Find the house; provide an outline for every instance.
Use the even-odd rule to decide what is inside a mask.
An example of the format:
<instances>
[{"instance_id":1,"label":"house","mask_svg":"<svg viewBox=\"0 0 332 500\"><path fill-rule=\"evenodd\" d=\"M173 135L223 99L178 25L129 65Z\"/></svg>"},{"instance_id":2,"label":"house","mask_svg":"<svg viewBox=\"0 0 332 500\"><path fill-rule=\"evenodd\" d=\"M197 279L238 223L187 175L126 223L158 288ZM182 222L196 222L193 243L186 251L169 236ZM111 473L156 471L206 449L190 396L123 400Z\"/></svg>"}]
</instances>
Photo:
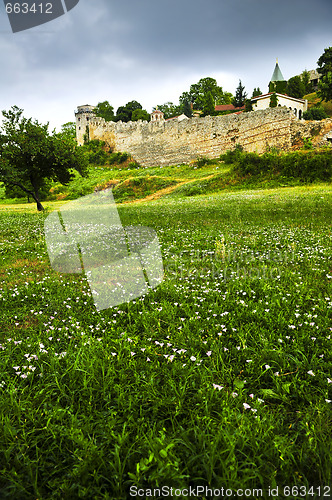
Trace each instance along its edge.
<instances>
[{"instance_id":1,"label":"house","mask_svg":"<svg viewBox=\"0 0 332 500\"><path fill-rule=\"evenodd\" d=\"M181 115L169 118L164 121L176 121L180 122L184 120L188 120L189 119L185 114L181 114Z\"/></svg>"},{"instance_id":2,"label":"house","mask_svg":"<svg viewBox=\"0 0 332 500\"><path fill-rule=\"evenodd\" d=\"M270 107L271 101L271 97L275 94L277 101L277 107L287 107L292 111L297 118L302 119L304 113L308 108L308 104L307 100L291 97L286 94L285 93L287 82L284 78L281 71L277 60L276 64L269 86L269 92L255 97L251 99L253 111L266 109Z\"/></svg>"},{"instance_id":3,"label":"house","mask_svg":"<svg viewBox=\"0 0 332 500\"><path fill-rule=\"evenodd\" d=\"M300 119L302 118L304 111L306 111L308 107L308 101L306 100L294 98L284 94L275 93L277 98L277 107L285 106L291 110L292 110L295 116ZM270 93L265 94L252 98L251 102L252 102L253 111L266 109L270 107L271 97L274 93L270 91Z\"/></svg>"}]
</instances>

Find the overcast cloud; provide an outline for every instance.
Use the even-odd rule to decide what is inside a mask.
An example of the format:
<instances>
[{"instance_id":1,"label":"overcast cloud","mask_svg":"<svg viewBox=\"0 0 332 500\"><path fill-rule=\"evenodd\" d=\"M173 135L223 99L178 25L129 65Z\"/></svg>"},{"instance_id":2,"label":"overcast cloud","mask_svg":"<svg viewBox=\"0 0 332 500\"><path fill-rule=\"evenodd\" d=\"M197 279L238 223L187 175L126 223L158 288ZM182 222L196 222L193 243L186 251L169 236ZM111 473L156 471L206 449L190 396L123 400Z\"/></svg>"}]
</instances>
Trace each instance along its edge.
<instances>
[{"instance_id":1,"label":"overcast cloud","mask_svg":"<svg viewBox=\"0 0 332 500\"><path fill-rule=\"evenodd\" d=\"M317 60L326 47L332 46L332 0L220 0L80 0L79 4L66 15L39 27L13 34L2 1L0 5L0 61L1 109L9 109L13 104L23 108L27 117L33 117L44 123L49 121L52 129L73 120L76 107L82 104L95 104L106 99L116 108L135 98L150 112L153 106L169 101L178 102L179 95L202 77L213 76L224 90L234 94L240 78L250 96L254 87L259 87L264 92L272 75L277 57L285 79L300 73L305 69L315 69Z\"/></svg>"}]
</instances>

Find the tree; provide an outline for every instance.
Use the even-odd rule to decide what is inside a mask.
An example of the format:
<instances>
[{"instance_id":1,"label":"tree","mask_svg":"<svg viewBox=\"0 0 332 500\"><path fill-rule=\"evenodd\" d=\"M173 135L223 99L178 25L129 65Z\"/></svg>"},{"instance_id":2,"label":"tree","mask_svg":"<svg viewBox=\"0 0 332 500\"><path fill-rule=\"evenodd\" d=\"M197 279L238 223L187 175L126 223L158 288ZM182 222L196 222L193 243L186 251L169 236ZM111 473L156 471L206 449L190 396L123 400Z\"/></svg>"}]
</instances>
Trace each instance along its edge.
<instances>
[{"instance_id":1,"label":"tree","mask_svg":"<svg viewBox=\"0 0 332 500\"><path fill-rule=\"evenodd\" d=\"M145 110L141 109L137 109L132 112L131 121L136 121L141 120L146 121L150 121L150 114Z\"/></svg>"},{"instance_id":2,"label":"tree","mask_svg":"<svg viewBox=\"0 0 332 500\"><path fill-rule=\"evenodd\" d=\"M303 113L303 119L306 120L320 120L324 119L328 117L325 111L322 107L314 107L308 110Z\"/></svg>"},{"instance_id":3,"label":"tree","mask_svg":"<svg viewBox=\"0 0 332 500\"><path fill-rule=\"evenodd\" d=\"M134 111L139 109L142 110L142 105L136 101L134 100L129 102L124 106L120 106L117 110L115 121L119 121L128 122L132 120L132 114Z\"/></svg>"},{"instance_id":4,"label":"tree","mask_svg":"<svg viewBox=\"0 0 332 500\"><path fill-rule=\"evenodd\" d=\"M270 102L269 107L273 108L276 107L277 107L278 103L278 99L276 93L273 93L270 98Z\"/></svg>"},{"instance_id":5,"label":"tree","mask_svg":"<svg viewBox=\"0 0 332 500\"><path fill-rule=\"evenodd\" d=\"M262 95L262 92L260 88L258 86L257 90L255 87L252 94L252 98Z\"/></svg>"},{"instance_id":6,"label":"tree","mask_svg":"<svg viewBox=\"0 0 332 500\"><path fill-rule=\"evenodd\" d=\"M114 109L107 100L102 102L99 102L96 107L95 112L96 116L101 117L105 119L105 121L114 121Z\"/></svg>"},{"instance_id":7,"label":"tree","mask_svg":"<svg viewBox=\"0 0 332 500\"><path fill-rule=\"evenodd\" d=\"M235 96L232 101L232 104L236 107L240 107L244 106L246 98L247 98L247 93L244 92L245 87L242 84L241 80L239 80L239 84L236 90L236 92Z\"/></svg>"},{"instance_id":8,"label":"tree","mask_svg":"<svg viewBox=\"0 0 332 500\"><path fill-rule=\"evenodd\" d=\"M193 104L193 108L196 110L203 110L209 91L214 99L215 104L226 104L230 103L230 98L231 94L227 93L224 93L222 87L218 86L216 80L210 77L206 77L199 80L199 82L190 86L189 92L183 92L179 99L181 105L183 106L186 101Z\"/></svg>"},{"instance_id":9,"label":"tree","mask_svg":"<svg viewBox=\"0 0 332 500\"><path fill-rule=\"evenodd\" d=\"M182 106L173 104L172 102L167 102L163 104L153 108L153 111L157 109L157 108L164 113L164 117L165 119L172 118L179 115L183 112L183 110Z\"/></svg>"},{"instance_id":10,"label":"tree","mask_svg":"<svg viewBox=\"0 0 332 500\"><path fill-rule=\"evenodd\" d=\"M187 101L185 101L183 105L183 112L188 118L192 117L192 110L191 103L190 103Z\"/></svg>"},{"instance_id":11,"label":"tree","mask_svg":"<svg viewBox=\"0 0 332 500\"><path fill-rule=\"evenodd\" d=\"M251 99L246 99L245 102L245 112L249 112L253 110Z\"/></svg>"},{"instance_id":12,"label":"tree","mask_svg":"<svg viewBox=\"0 0 332 500\"><path fill-rule=\"evenodd\" d=\"M320 57L317 62L318 66L317 70L321 75L321 79L318 85L319 88L318 95L321 99L327 101L332 100L332 47L330 47L325 49L323 54Z\"/></svg>"},{"instance_id":13,"label":"tree","mask_svg":"<svg viewBox=\"0 0 332 500\"><path fill-rule=\"evenodd\" d=\"M213 116L215 113L215 102L213 96L211 92L208 92L208 93L205 100L203 108L203 116Z\"/></svg>"},{"instance_id":14,"label":"tree","mask_svg":"<svg viewBox=\"0 0 332 500\"><path fill-rule=\"evenodd\" d=\"M310 75L309 71L305 70L304 70L301 75L301 79L303 84L305 88L305 91L304 96L313 92L313 89L312 84L310 80Z\"/></svg>"},{"instance_id":15,"label":"tree","mask_svg":"<svg viewBox=\"0 0 332 500\"><path fill-rule=\"evenodd\" d=\"M48 124L42 125L35 121L23 117L23 111L14 105L9 111L3 111L4 120L0 134L0 181L7 186L17 186L34 199L39 211L44 210L40 200L40 194L48 181L52 180L57 181L65 185L74 177L73 169L78 171L83 176L87 176L87 161L83 148L79 148L71 137L63 133L49 135Z\"/></svg>"},{"instance_id":16,"label":"tree","mask_svg":"<svg viewBox=\"0 0 332 500\"><path fill-rule=\"evenodd\" d=\"M269 83L269 92L274 92L282 94L286 93L287 81L283 80L282 81L278 81L272 82Z\"/></svg>"},{"instance_id":17,"label":"tree","mask_svg":"<svg viewBox=\"0 0 332 500\"><path fill-rule=\"evenodd\" d=\"M66 135L71 138L76 139L76 123L74 122L67 122L61 126L61 133Z\"/></svg>"},{"instance_id":18,"label":"tree","mask_svg":"<svg viewBox=\"0 0 332 500\"><path fill-rule=\"evenodd\" d=\"M300 76L294 76L288 80L286 89L286 93L288 96L301 99L305 94L305 85L304 85Z\"/></svg>"}]
</instances>

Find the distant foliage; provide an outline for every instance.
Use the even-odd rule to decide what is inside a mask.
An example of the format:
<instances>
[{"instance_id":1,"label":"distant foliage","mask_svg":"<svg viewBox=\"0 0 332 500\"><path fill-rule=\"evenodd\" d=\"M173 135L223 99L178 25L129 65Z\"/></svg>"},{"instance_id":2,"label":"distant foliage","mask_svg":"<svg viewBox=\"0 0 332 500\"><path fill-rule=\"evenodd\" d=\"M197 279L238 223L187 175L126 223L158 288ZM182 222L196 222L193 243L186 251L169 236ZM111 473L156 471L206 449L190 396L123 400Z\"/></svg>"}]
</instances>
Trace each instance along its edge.
<instances>
[{"instance_id":1,"label":"distant foliage","mask_svg":"<svg viewBox=\"0 0 332 500\"><path fill-rule=\"evenodd\" d=\"M290 78L287 83L286 93L288 96L301 99L306 93L306 88L300 76L295 76L291 78Z\"/></svg>"},{"instance_id":2,"label":"distant foliage","mask_svg":"<svg viewBox=\"0 0 332 500\"><path fill-rule=\"evenodd\" d=\"M269 87L269 92L274 92L282 94L285 94L286 92L287 85L287 81L278 81L274 82L270 82Z\"/></svg>"},{"instance_id":3,"label":"distant foliage","mask_svg":"<svg viewBox=\"0 0 332 500\"><path fill-rule=\"evenodd\" d=\"M183 92L179 99L181 105L183 106L186 101L193 104L193 108L196 110L203 110L204 107L208 98L209 93L211 93L215 104L229 104L232 96L228 93L223 91L222 87L218 86L217 82L214 78L206 77L199 80L196 84L191 84L189 92Z\"/></svg>"},{"instance_id":4,"label":"distant foliage","mask_svg":"<svg viewBox=\"0 0 332 500\"><path fill-rule=\"evenodd\" d=\"M213 96L211 92L208 92L206 99L203 106L203 116L211 116L215 115L215 102Z\"/></svg>"},{"instance_id":5,"label":"distant foliage","mask_svg":"<svg viewBox=\"0 0 332 500\"><path fill-rule=\"evenodd\" d=\"M195 166L200 168L201 167L208 165L213 165L218 163L218 161L217 159L213 159L206 157L199 157L195 162Z\"/></svg>"},{"instance_id":6,"label":"distant foliage","mask_svg":"<svg viewBox=\"0 0 332 500\"><path fill-rule=\"evenodd\" d=\"M89 164L100 165L104 165L108 160L110 153L110 149L106 143L106 142L98 140L92 140L85 144L84 148L87 152Z\"/></svg>"},{"instance_id":7,"label":"distant foliage","mask_svg":"<svg viewBox=\"0 0 332 500\"><path fill-rule=\"evenodd\" d=\"M317 71L322 75L321 79L319 83L319 90L318 94L321 99L327 101L332 100L332 47L324 49L324 52L318 60L317 62L318 66Z\"/></svg>"},{"instance_id":8,"label":"distant foliage","mask_svg":"<svg viewBox=\"0 0 332 500\"><path fill-rule=\"evenodd\" d=\"M116 153L112 153L109 158L109 161L108 161L110 165L115 164L119 164L123 163L130 158L130 154L129 154L125 152L121 153L122 152L118 152Z\"/></svg>"},{"instance_id":9,"label":"distant foliage","mask_svg":"<svg viewBox=\"0 0 332 500\"><path fill-rule=\"evenodd\" d=\"M191 103L187 102L189 101L184 101L183 106L183 112L188 118L192 117L193 113L192 112Z\"/></svg>"},{"instance_id":10,"label":"distant foliage","mask_svg":"<svg viewBox=\"0 0 332 500\"><path fill-rule=\"evenodd\" d=\"M242 84L241 80L239 80L239 84L236 90L236 92L235 96L232 100L232 104L236 107L240 107L244 106L247 97L247 93L243 90L245 90L245 88Z\"/></svg>"},{"instance_id":11,"label":"distant foliage","mask_svg":"<svg viewBox=\"0 0 332 500\"><path fill-rule=\"evenodd\" d=\"M278 103L278 99L276 93L273 93L270 98L270 102L269 107L273 108L276 107L277 107Z\"/></svg>"},{"instance_id":12,"label":"distant foliage","mask_svg":"<svg viewBox=\"0 0 332 500\"><path fill-rule=\"evenodd\" d=\"M153 108L153 111L157 109L158 108L162 113L163 111L164 115L165 120L180 115L183 111L183 107L180 105L176 105L171 102L167 102L165 103L157 106Z\"/></svg>"},{"instance_id":13,"label":"distant foliage","mask_svg":"<svg viewBox=\"0 0 332 500\"><path fill-rule=\"evenodd\" d=\"M304 182L312 182L317 180L330 182L332 177L332 149L320 151L302 151L280 154L273 152L268 152L262 155L255 153L238 152L236 158L233 171L243 176L260 176L266 174L280 175L289 178L296 178Z\"/></svg>"},{"instance_id":14,"label":"distant foliage","mask_svg":"<svg viewBox=\"0 0 332 500\"><path fill-rule=\"evenodd\" d=\"M140 120L145 121L150 121L150 114L145 110L141 109L137 109L132 112L131 121L136 121Z\"/></svg>"},{"instance_id":15,"label":"distant foliage","mask_svg":"<svg viewBox=\"0 0 332 500\"><path fill-rule=\"evenodd\" d=\"M115 117L114 114L114 109L107 100L102 102L99 102L96 107L95 112L96 116L101 117L105 119L105 121L113 121Z\"/></svg>"},{"instance_id":16,"label":"distant foliage","mask_svg":"<svg viewBox=\"0 0 332 500\"><path fill-rule=\"evenodd\" d=\"M305 94L303 95L311 94L309 93L313 92L313 86L311 82L310 81L310 75L309 71L305 70L304 70L301 75L301 79L305 89Z\"/></svg>"},{"instance_id":17,"label":"distant foliage","mask_svg":"<svg viewBox=\"0 0 332 500\"><path fill-rule=\"evenodd\" d=\"M259 88L254 88L252 95L252 98L262 95L262 92L260 88L258 87Z\"/></svg>"},{"instance_id":18,"label":"distant foliage","mask_svg":"<svg viewBox=\"0 0 332 500\"><path fill-rule=\"evenodd\" d=\"M229 150L225 153L220 156L220 160L224 162L226 164L232 164L236 163L241 156L243 152L243 148L241 144L237 144L233 150Z\"/></svg>"},{"instance_id":19,"label":"distant foliage","mask_svg":"<svg viewBox=\"0 0 332 500\"><path fill-rule=\"evenodd\" d=\"M321 120L327 118L328 116L325 111L322 107L314 107L308 110L303 113L303 119L308 120Z\"/></svg>"}]
</instances>

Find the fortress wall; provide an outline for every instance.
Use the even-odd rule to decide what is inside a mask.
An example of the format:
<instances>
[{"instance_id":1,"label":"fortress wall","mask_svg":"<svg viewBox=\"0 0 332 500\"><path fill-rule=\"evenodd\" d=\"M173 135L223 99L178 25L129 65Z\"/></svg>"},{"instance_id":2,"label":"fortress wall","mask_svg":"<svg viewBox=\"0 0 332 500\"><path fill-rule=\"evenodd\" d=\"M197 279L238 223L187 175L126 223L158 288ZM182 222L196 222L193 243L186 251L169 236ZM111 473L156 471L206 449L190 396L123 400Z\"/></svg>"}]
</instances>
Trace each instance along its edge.
<instances>
[{"instance_id":1,"label":"fortress wall","mask_svg":"<svg viewBox=\"0 0 332 500\"><path fill-rule=\"evenodd\" d=\"M215 158L226 151L234 148L236 144L241 144L246 151L255 151L261 153L272 147L287 150L292 146L292 124L298 121L293 115L291 111L285 108L271 108L265 110L246 113L211 117L195 118L181 121L141 122L143 121L125 123L119 122L106 122L101 118L92 118L89 123L90 140L95 139L104 140L112 147L113 151L125 151L131 154L135 160L144 166L152 166L159 165L163 166L189 162L200 156Z\"/></svg>"}]
</instances>

